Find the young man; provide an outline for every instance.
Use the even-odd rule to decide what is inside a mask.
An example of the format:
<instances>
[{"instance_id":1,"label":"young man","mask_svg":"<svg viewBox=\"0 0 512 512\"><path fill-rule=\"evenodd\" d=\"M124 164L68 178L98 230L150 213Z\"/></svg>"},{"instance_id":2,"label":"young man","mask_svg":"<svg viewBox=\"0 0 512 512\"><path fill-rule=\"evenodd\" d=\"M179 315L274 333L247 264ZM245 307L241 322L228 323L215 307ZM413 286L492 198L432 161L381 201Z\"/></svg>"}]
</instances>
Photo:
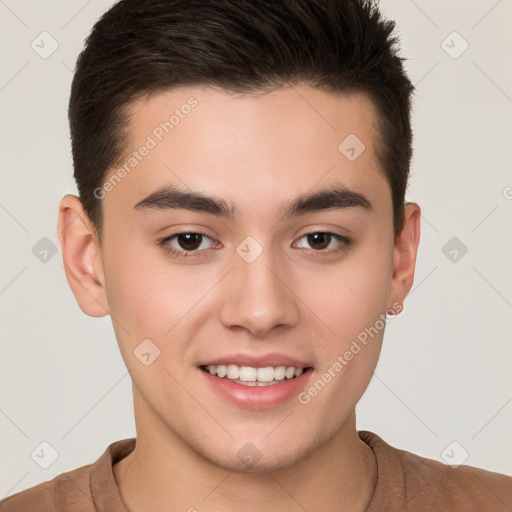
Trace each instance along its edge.
<instances>
[{"instance_id":1,"label":"young man","mask_svg":"<svg viewBox=\"0 0 512 512\"><path fill-rule=\"evenodd\" d=\"M4 499L0 511L283 511L512 510L512 478L469 466L453 467L392 447L375 433L356 430L355 407L370 382L379 357L386 321L400 312L412 285L420 233L420 207L404 201L411 155L410 100L413 88L396 53L392 22L383 20L375 6L354 0L195 0L121 0L95 26L77 63L69 109L75 172L80 198L67 194L60 203L58 226L67 278L81 309L90 316L111 315L119 347L132 379L137 437L112 443L98 461Z\"/></svg>"}]
</instances>

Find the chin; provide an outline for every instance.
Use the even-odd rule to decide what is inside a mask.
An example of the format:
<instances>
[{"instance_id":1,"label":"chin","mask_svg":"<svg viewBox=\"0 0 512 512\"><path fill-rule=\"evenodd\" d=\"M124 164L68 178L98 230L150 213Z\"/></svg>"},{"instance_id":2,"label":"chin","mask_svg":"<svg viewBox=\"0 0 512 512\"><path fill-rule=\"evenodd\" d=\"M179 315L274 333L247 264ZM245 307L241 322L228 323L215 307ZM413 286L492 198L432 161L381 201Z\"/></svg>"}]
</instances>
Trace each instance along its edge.
<instances>
[{"instance_id":1,"label":"chin","mask_svg":"<svg viewBox=\"0 0 512 512\"><path fill-rule=\"evenodd\" d=\"M214 446L197 450L200 455L212 463L226 470L241 473L260 473L284 470L300 462L311 454L321 443L318 437L314 437L312 441L306 443L304 438L299 437L295 442L291 441L289 436L279 436L271 442L263 436L244 436L244 440L233 439L225 447Z\"/></svg>"},{"instance_id":2,"label":"chin","mask_svg":"<svg viewBox=\"0 0 512 512\"><path fill-rule=\"evenodd\" d=\"M242 459L236 455L227 457L220 455L210 458L210 462L226 470L239 473L260 473L273 472L287 469L301 460L305 454L295 452L291 453L286 449L279 453L274 452L269 456L261 455L261 458L250 461L246 459Z\"/></svg>"}]
</instances>

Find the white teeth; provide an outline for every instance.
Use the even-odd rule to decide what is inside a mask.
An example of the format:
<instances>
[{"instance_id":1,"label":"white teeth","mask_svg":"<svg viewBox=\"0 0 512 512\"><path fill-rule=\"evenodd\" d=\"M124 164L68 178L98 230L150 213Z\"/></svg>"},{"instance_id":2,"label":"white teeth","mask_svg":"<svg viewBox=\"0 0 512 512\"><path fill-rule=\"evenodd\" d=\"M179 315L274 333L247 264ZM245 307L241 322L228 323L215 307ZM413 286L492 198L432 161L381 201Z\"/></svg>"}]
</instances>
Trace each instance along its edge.
<instances>
[{"instance_id":1,"label":"white teeth","mask_svg":"<svg viewBox=\"0 0 512 512\"><path fill-rule=\"evenodd\" d=\"M286 367L285 376L286 378L290 379L294 377L295 368L293 367L288 367L287 369Z\"/></svg>"},{"instance_id":2,"label":"white teeth","mask_svg":"<svg viewBox=\"0 0 512 512\"><path fill-rule=\"evenodd\" d=\"M256 368L248 367L240 367L240 380L246 382L254 382L262 379L257 379L257 375L258 371Z\"/></svg>"},{"instance_id":3,"label":"white teeth","mask_svg":"<svg viewBox=\"0 0 512 512\"><path fill-rule=\"evenodd\" d=\"M304 368L287 367L283 366L258 368L245 366L240 366L233 364L226 365L208 365L204 368L211 374L216 375L221 378L225 377L231 380L248 385L256 385L261 386L274 384L285 379L291 379L299 376L304 372Z\"/></svg>"},{"instance_id":4,"label":"white teeth","mask_svg":"<svg viewBox=\"0 0 512 512\"><path fill-rule=\"evenodd\" d=\"M274 380L274 368L272 367L266 367L262 368L258 368L257 371L257 380L260 382L269 382L273 380Z\"/></svg>"},{"instance_id":5,"label":"white teeth","mask_svg":"<svg viewBox=\"0 0 512 512\"><path fill-rule=\"evenodd\" d=\"M236 379L240 378L240 369L237 365L233 364L229 364L228 366L227 364L227 375L228 379Z\"/></svg>"},{"instance_id":6,"label":"white teeth","mask_svg":"<svg viewBox=\"0 0 512 512\"><path fill-rule=\"evenodd\" d=\"M274 379L280 381L278 380L283 380L285 377L286 369L287 368L283 366L279 366L275 368L274 373Z\"/></svg>"},{"instance_id":7,"label":"white teeth","mask_svg":"<svg viewBox=\"0 0 512 512\"><path fill-rule=\"evenodd\" d=\"M247 386L260 386L258 387L265 386L274 385L280 383L277 381L266 382L250 381L243 381L240 379L238 379L233 382Z\"/></svg>"}]
</instances>

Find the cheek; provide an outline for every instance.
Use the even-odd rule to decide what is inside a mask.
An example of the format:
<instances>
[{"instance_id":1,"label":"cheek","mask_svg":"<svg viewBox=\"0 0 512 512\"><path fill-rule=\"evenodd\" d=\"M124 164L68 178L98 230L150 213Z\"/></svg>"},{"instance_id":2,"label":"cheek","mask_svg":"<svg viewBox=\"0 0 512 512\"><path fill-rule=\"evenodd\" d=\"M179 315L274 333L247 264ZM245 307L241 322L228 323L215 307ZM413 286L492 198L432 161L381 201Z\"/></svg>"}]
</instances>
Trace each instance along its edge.
<instances>
[{"instance_id":1,"label":"cheek","mask_svg":"<svg viewBox=\"0 0 512 512\"><path fill-rule=\"evenodd\" d=\"M177 302L176 297L180 295L169 286L169 278L162 273L148 255L148 251L141 242L125 240L121 234L112 234L104 249L104 263L108 302L114 325L121 324L127 329L120 329L120 334L125 337L128 331L133 338L132 343L136 342L138 338L158 338L170 328L172 320L168 312L173 310L173 302Z\"/></svg>"},{"instance_id":2,"label":"cheek","mask_svg":"<svg viewBox=\"0 0 512 512\"><path fill-rule=\"evenodd\" d=\"M374 257L375 251L369 251L365 254L361 251L332 271L322 279L324 286L318 288L315 294L315 311L330 329L340 344L344 345L366 328L372 326L382 313L386 311L388 303L389 287L392 272L390 262L393 254L380 257Z\"/></svg>"},{"instance_id":3,"label":"cheek","mask_svg":"<svg viewBox=\"0 0 512 512\"><path fill-rule=\"evenodd\" d=\"M130 345L139 342L146 337L162 345L187 326L196 311L202 307L206 301L201 301L219 278L205 266L193 266L176 264L162 251L160 255L154 247L146 247L138 251L132 248L138 246L134 243L127 244L118 239L118 244L112 244L105 265L109 306L113 318L117 319L131 335ZM117 328L122 339L126 338L126 330Z\"/></svg>"},{"instance_id":4,"label":"cheek","mask_svg":"<svg viewBox=\"0 0 512 512\"><path fill-rule=\"evenodd\" d=\"M332 332L322 337L319 341L324 350L316 379L301 398L312 410L310 416L316 418L320 428L335 428L360 399L369 384L378 361L386 324L385 312L387 308L388 293L390 274L389 256L374 258L374 250L359 254L335 272L331 272L329 279L324 279L328 292L315 294L315 310Z\"/></svg>"},{"instance_id":5,"label":"cheek","mask_svg":"<svg viewBox=\"0 0 512 512\"><path fill-rule=\"evenodd\" d=\"M128 330L134 334L150 338L163 338L178 320L186 314L186 307L189 302L188 297L189 293L177 277L151 268L133 264L127 257L122 264L117 266L114 272L110 273L108 279L114 291L109 297L109 304L112 312L119 320L127 324Z\"/></svg>"}]
</instances>

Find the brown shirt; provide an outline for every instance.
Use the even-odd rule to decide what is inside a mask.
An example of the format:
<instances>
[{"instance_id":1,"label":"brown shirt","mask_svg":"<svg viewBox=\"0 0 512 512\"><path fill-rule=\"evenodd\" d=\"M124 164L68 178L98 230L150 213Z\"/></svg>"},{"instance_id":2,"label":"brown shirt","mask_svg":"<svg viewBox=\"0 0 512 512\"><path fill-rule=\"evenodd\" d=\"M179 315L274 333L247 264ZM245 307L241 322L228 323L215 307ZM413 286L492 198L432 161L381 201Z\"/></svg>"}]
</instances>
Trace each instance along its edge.
<instances>
[{"instance_id":1,"label":"brown shirt","mask_svg":"<svg viewBox=\"0 0 512 512\"><path fill-rule=\"evenodd\" d=\"M358 432L360 438L370 446L375 453L377 464L377 483L367 512L421 512L426 511L473 512L512 512L512 477L466 465L455 468L391 446L376 434L364 430ZM96 462L59 475L53 479L12 495L0 502L0 512L128 512L113 474L113 464L129 454L135 447L135 438L113 442Z\"/></svg>"}]
</instances>

